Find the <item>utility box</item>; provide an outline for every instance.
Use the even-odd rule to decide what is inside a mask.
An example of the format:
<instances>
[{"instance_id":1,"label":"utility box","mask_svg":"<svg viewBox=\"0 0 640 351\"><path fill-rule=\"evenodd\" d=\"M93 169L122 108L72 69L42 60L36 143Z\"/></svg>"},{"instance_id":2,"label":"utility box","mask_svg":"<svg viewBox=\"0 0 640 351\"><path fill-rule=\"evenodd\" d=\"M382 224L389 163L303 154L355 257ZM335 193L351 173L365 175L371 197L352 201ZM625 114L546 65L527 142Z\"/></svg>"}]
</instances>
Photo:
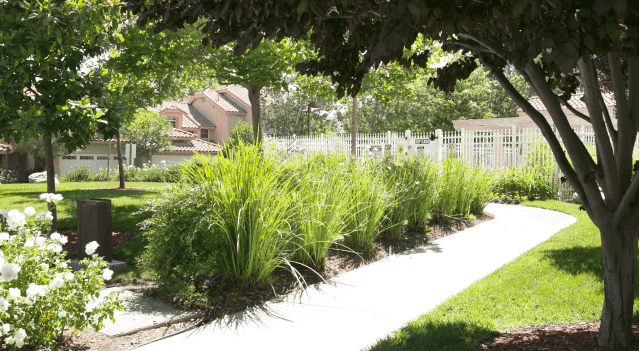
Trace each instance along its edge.
<instances>
[{"instance_id":1,"label":"utility box","mask_svg":"<svg viewBox=\"0 0 640 351\"><path fill-rule=\"evenodd\" d=\"M95 241L100 245L95 252L107 262L111 262L113 259L111 241L112 243L111 200L105 199L90 199L86 200L77 200L77 252L79 261L90 256L85 253L85 248L88 243Z\"/></svg>"}]
</instances>

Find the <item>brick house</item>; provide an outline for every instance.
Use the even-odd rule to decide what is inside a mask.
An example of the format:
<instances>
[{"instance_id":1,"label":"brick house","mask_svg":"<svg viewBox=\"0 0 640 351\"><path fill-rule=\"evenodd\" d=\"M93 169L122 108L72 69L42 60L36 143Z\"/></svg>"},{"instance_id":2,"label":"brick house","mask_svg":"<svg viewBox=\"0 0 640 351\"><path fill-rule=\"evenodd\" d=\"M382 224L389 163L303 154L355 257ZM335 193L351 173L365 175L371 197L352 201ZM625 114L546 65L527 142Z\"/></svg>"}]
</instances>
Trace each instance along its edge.
<instances>
[{"instance_id":1,"label":"brick house","mask_svg":"<svg viewBox=\"0 0 640 351\"><path fill-rule=\"evenodd\" d=\"M173 127L196 134L200 139L210 141L222 145L231 132L234 126L242 121L252 124L252 114L247 90L241 86L233 85L217 89L207 89L190 96L185 97L180 101L166 102L154 109L162 116L166 117Z\"/></svg>"},{"instance_id":2,"label":"brick house","mask_svg":"<svg viewBox=\"0 0 640 351\"><path fill-rule=\"evenodd\" d=\"M466 131L477 130L498 130L507 129L514 126L518 129L525 128L538 128L533 121L522 109L517 109L517 117L493 118L488 119L466 120L458 120L452 121L455 130L460 131L463 127ZM617 129L617 120L614 113L615 105L615 101L613 93L602 93L603 99L611 117L613 126ZM571 98L568 102L575 110L586 115L589 115L585 104L582 100L584 93L573 94ZM546 108L538 96L533 96L528 102L541 113L547 120L552 127L554 124ZM566 115L570 125L574 128L578 128L582 126L590 126L590 123L575 115L565 107L563 106L563 111Z\"/></svg>"}]
</instances>

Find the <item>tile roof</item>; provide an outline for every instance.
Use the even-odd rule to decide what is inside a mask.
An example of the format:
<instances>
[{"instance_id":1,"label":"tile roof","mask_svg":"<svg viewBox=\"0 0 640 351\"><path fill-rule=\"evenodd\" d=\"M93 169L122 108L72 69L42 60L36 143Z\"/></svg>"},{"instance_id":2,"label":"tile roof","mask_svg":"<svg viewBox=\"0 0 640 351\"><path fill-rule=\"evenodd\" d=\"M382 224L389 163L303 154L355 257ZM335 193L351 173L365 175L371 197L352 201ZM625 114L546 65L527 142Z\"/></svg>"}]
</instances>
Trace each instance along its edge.
<instances>
[{"instance_id":1,"label":"tile roof","mask_svg":"<svg viewBox=\"0 0 640 351\"><path fill-rule=\"evenodd\" d=\"M202 93L208 97L216 104L220 107L226 112L247 112L235 103L231 103L229 99L225 97L217 91L211 89L207 89L199 93Z\"/></svg>"},{"instance_id":2,"label":"tile roof","mask_svg":"<svg viewBox=\"0 0 640 351\"><path fill-rule=\"evenodd\" d=\"M249 98L248 90L245 88L239 85L231 85L221 89L218 89L219 91L224 89L225 90L229 91L230 93L234 95L245 103L250 106L251 104Z\"/></svg>"},{"instance_id":3,"label":"tile roof","mask_svg":"<svg viewBox=\"0 0 640 351\"><path fill-rule=\"evenodd\" d=\"M169 138L179 138L196 139L197 137L194 133L175 128L169 133Z\"/></svg>"},{"instance_id":4,"label":"tile roof","mask_svg":"<svg viewBox=\"0 0 640 351\"><path fill-rule=\"evenodd\" d=\"M203 114L193 106L189 104L182 102L163 102L160 106L153 109L158 112L167 109L179 109L187 115L191 121L183 119L183 124L179 127L186 128L198 128L201 126L209 127L207 126L215 127L215 124L212 122Z\"/></svg>"},{"instance_id":5,"label":"tile roof","mask_svg":"<svg viewBox=\"0 0 640 351\"><path fill-rule=\"evenodd\" d=\"M241 112L246 112L246 110L235 102L225 94L223 93L219 93L219 95L222 99L221 98L220 102L224 102L223 101L230 105L238 111Z\"/></svg>"},{"instance_id":6,"label":"tile roof","mask_svg":"<svg viewBox=\"0 0 640 351\"><path fill-rule=\"evenodd\" d=\"M174 146L173 152L220 152L223 148L222 146L217 144L200 139L196 138L196 139L186 141L182 140L176 141L172 141L172 145Z\"/></svg>"},{"instance_id":7,"label":"tile roof","mask_svg":"<svg viewBox=\"0 0 640 351\"><path fill-rule=\"evenodd\" d=\"M587 108L582 98L584 95L584 93L579 93L577 94L573 94L569 101L569 105L576 109ZM548 110L537 95L529 99L529 103L535 108L539 111L543 111ZM612 93L602 93L603 99L607 107L615 107L615 99ZM522 109L519 109L517 111L521 113ZM566 108L564 105L562 108Z\"/></svg>"}]
</instances>

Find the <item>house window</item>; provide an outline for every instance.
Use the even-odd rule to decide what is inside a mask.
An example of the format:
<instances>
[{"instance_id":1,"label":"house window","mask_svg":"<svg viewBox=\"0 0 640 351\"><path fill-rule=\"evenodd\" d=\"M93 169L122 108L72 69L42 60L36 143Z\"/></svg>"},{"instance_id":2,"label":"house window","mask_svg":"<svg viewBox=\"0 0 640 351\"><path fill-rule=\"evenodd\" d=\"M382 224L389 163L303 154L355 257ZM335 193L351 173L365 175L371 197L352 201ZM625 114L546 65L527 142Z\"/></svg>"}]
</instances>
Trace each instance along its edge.
<instances>
[{"instance_id":1,"label":"house window","mask_svg":"<svg viewBox=\"0 0 640 351\"><path fill-rule=\"evenodd\" d=\"M204 129L200 130L200 138L203 139L207 139L209 138L208 131L207 129Z\"/></svg>"},{"instance_id":2,"label":"house window","mask_svg":"<svg viewBox=\"0 0 640 351\"><path fill-rule=\"evenodd\" d=\"M168 117L167 120L168 120L172 127L172 128L176 128L176 119L172 117Z\"/></svg>"}]
</instances>

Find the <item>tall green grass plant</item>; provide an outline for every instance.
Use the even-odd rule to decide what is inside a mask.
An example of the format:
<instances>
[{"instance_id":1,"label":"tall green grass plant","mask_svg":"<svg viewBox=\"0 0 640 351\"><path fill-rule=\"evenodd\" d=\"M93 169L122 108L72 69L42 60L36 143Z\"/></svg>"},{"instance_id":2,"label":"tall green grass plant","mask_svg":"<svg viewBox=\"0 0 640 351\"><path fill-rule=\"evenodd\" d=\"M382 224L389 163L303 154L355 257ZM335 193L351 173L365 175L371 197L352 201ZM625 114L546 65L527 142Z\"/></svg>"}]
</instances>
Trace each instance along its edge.
<instances>
[{"instance_id":1,"label":"tall green grass plant","mask_svg":"<svg viewBox=\"0 0 640 351\"><path fill-rule=\"evenodd\" d=\"M200 165L192 165L185 168L183 176L186 181L193 186L203 186L206 192L205 198L213 204L213 217L215 225L222 235L221 267L226 276L244 286L259 286L270 283L271 274L277 267L287 265L286 253L287 243L290 239L291 197L281 191L287 184L280 184L282 168L273 154L268 151L262 151L258 146L242 144L235 149L235 160L219 157L214 162L198 155Z\"/></svg>"}]
</instances>

